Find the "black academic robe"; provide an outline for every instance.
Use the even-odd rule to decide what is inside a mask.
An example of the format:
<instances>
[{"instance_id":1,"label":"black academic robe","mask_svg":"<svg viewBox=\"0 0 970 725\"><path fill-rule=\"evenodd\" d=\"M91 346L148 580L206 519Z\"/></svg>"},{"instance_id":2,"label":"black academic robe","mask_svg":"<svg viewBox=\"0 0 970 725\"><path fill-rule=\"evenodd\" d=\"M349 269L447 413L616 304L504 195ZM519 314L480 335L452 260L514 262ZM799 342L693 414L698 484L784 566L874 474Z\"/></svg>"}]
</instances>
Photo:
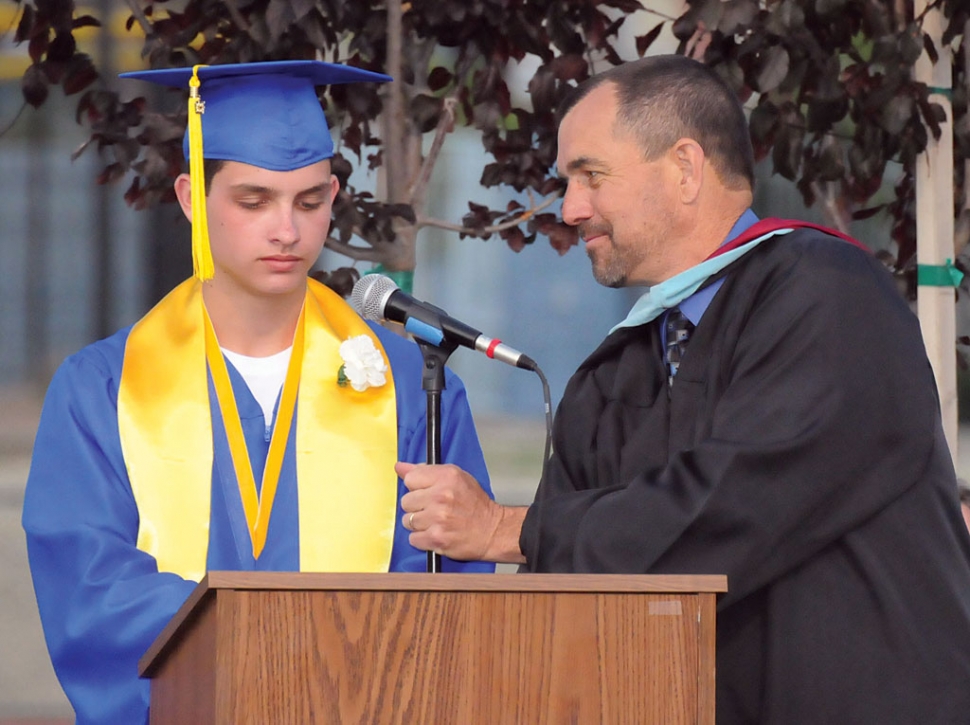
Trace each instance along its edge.
<instances>
[{"instance_id":1,"label":"black academic robe","mask_svg":"<svg viewBox=\"0 0 970 725\"><path fill-rule=\"evenodd\" d=\"M568 385L556 418L553 455L519 539L530 570L547 572L668 573L727 574L729 591L719 599L717 629L717 723L802 724L970 723L970 540L959 510L954 470L941 427L938 397L917 322L884 267L867 252L815 230L802 229L764 242L722 272L726 280L695 330L670 390L661 350L659 322L617 330L582 364Z\"/></svg>"}]
</instances>

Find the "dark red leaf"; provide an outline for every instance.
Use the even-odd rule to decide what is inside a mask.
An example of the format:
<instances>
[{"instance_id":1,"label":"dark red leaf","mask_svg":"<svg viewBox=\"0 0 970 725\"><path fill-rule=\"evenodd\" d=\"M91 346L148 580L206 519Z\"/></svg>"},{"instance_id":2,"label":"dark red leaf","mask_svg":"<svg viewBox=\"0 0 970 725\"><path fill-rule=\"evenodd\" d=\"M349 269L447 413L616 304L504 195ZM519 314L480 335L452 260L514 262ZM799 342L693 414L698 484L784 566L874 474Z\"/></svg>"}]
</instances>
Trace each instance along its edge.
<instances>
[{"instance_id":1,"label":"dark red leaf","mask_svg":"<svg viewBox=\"0 0 970 725\"><path fill-rule=\"evenodd\" d=\"M414 97L410 104L410 115L416 129L422 133L430 131L436 127L443 103L442 99L424 94L421 94Z\"/></svg>"},{"instance_id":2,"label":"dark red leaf","mask_svg":"<svg viewBox=\"0 0 970 725\"><path fill-rule=\"evenodd\" d=\"M28 53L32 61L36 64L42 60L49 46L49 36L48 32L43 32L35 35L31 38L28 44Z\"/></svg>"},{"instance_id":3,"label":"dark red leaf","mask_svg":"<svg viewBox=\"0 0 970 725\"><path fill-rule=\"evenodd\" d=\"M805 13L796 0L783 0L774 6L764 27L767 32L780 37L785 37L804 28L805 22Z\"/></svg>"},{"instance_id":4,"label":"dark red leaf","mask_svg":"<svg viewBox=\"0 0 970 725\"><path fill-rule=\"evenodd\" d=\"M558 252L560 256L564 255L573 247L577 245L579 237L577 228L563 223L558 223L553 227L548 229L544 232L548 238L551 246Z\"/></svg>"},{"instance_id":5,"label":"dark red leaf","mask_svg":"<svg viewBox=\"0 0 970 725\"><path fill-rule=\"evenodd\" d=\"M939 55L933 42L929 34L923 34L923 46L931 62L935 65L939 59Z\"/></svg>"},{"instance_id":6,"label":"dark red leaf","mask_svg":"<svg viewBox=\"0 0 970 725\"><path fill-rule=\"evenodd\" d=\"M71 95L85 89L95 81L98 77L98 73L93 64L89 56L82 54L76 54L68 64L65 77L62 84L65 95Z\"/></svg>"},{"instance_id":7,"label":"dark red leaf","mask_svg":"<svg viewBox=\"0 0 970 725\"><path fill-rule=\"evenodd\" d=\"M136 176L124 195L125 202L130 206L138 208L138 203L143 197L140 186L140 177Z\"/></svg>"},{"instance_id":8,"label":"dark red leaf","mask_svg":"<svg viewBox=\"0 0 970 725\"><path fill-rule=\"evenodd\" d=\"M323 272L324 277L320 281L339 295L343 297L348 297L351 293L354 286L360 277L360 273L357 269L350 267L342 267L332 271L328 274Z\"/></svg>"},{"instance_id":9,"label":"dark red leaf","mask_svg":"<svg viewBox=\"0 0 970 725\"><path fill-rule=\"evenodd\" d=\"M73 20L72 25L74 29L85 27L101 27L102 23L96 18L90 15L84 15L78 17ZM129 18L129 20L133 20L133 18Z\"/></svg>"},{"instance_id":10,"label":"dark red leaf","mask_svg":"<svg viewBox=\"0 0 970 725\"><path fill-rule=\"evenodd\" d=\"M782 45L772 45L760 54L755 80L755 90L764 93L774 90L783 82L788 74L790 61L788 52Z\"/></svg>"},{"instance_id":11,"label":"dark red leaf","mask_svg":"<svg viewBox=\"0 0 970 725\"><path fill-rule=\"evenodd\" d=\"M721 15L716 29L726 37L742 31L750 26L758 13L758 4L753 0L727 0L721 3Z\"/></svg>"},{"instance_id":12,"label":"dark red leaf","mask_svg":"<svg viewBox=\"0 0 970 725\"><path fill-rule=\"evenodd\" d=\"M628 14L636 12L643 9L643 4L637 0L603 0L601 4L619 9Z\"/></svg>"},{"instance_id":13,"label":"dark red leaf","mask_svg":"<svg viewBox=\"0 0 970 725\"><path fill-rule=\"evenodd\" d=\"M585 78L588 74L588 64L586 58L579 54L569 54L558 57L549 64L550 69L558 80L562 81L579 80Z\"/></svg>"},{"instance_id":14,"label":"dark red leaf","mask_svg":"<svg viewBox=\"0 0 970 725\"><path fill-rule=\"evenodd\" d=\"M845 117L849 109L848 99L843 97L833 100L824 100L810 99L808 103L806 124L809 132L828 132L834 125Z\"/></svg>"},{"instance_id":15,"label":"dark red leaf","mask_svg":"<svg viewBox=\"0 0 970 725\"><path fill-rule=\"evenodd\" d=\"M344 145L360 159L361 155L362 133L360 127L356 125L351 125L345 129L341 137Z\"/></svg>"},{"instance_id":16,"label":"dark red leaf","mask_svg":"<svg viewBox=\"0 0 970 725\"><path fill-rule=\"evenodd\" d=\"M877 214L887 208L887 204L881 204L876 206L855 211L852 215L852 220L860 220L867 219Z\"/></svg>"},{"instance_id":17,"label":"dark red leaf","mask_svg":"<svg viewBox=\"0 0 970 725\"><path fill-rule=\"evenodd\" d=\"M773 140L776 128L779 122L779 112L776 106L768 100L767 96L762 96L758 104L751 112L749 119L749 129L752 142L770 144Z\"/></svg>"},{"instance_id":18,"label":"dark red leaf","mask_svg":"<svg viewBox=\"0 0 970 725\"><path fill-rule=\"evenodd\" d=\"M107 166L97 177L97 183L100 185L112 183L123 176L125 172L124 168L119 163L114 163Z\"/></svg>"},{"instance_id":19,"label":"dark red leaf","mask_svg":"<svg viewBox=\"0 0 970 725\"><path fill-rule=\"evenodd\" d=\"M284 0L275 0L277 1L268 3L263 19L268 32L268 40L275 45L290 28L297 19L294 14L293 8L290 3Z\"/></svg>"},{"instance_id":20,"label":"dark red leaf","mask_svg":"<svg viewBox=\"0 0 970 725\"><path fill-rule=\"evenodd\" d=\"M504 239L510 249L517 253L521 252L527 244L525 235L519 227L513 227L499 232L500 237Z\"/></svg>"},{"instance_id":21,"label":"dark red leaf","mask_svg":"<svg viewBox=\"0 0 970 725\"><path fill-rule=\"evenodd\" d=\"M798 177L802 156L802 146L804 131L799 126L801 119L797 112L790 108L782 116L781 124L778 130L772 152L773 166L775 172L790 180L794 181Z\"/></svg>"},{"instance_id":22,"label":"dark red leaf","mask_svg":"<svg viewBox=\"0 0 970 725\"><path fill-rule=\"evenodd\" d=\"M661 22L646 34L641 36L635 36L637 55L643 58L647 51L660 34L663 28L665 23Z\"/></svg>"},{"instance_id":23,"label":"dark red leaf","mask_svg":"<svg viewBox=\"0 0 970 725\"><path fill-rule=\"evenodd\" d=\"M554 193L562 191L565 187L565 182L554 176L545 180L537 191L544 196L547 196Z\"/></svg>"},{"instance_id":24,"label":"dark red leaf","mask_svg":"<svg viewBox=\"0 0 970 725\"><path fill-rule=\"evenodd\" d=\"M353 167L342 154L335 154L331 159L331 172L338 178L341 188L346 189L349 177L353 171Z\"/></svg>"},{"instance_id":25,"label":"dark red leaf","mask_svg":"<svg viewBox=\"0 0 970 725\"><path fill-rule=\"evenodd\" d=\"M22 93L26 102L35 108L37 108L43 104L48 96L49 92L47 77L39 65L35 64L28 67L22 78Z\"/></svg>"},{"instance_id":26,"label":"dark red leaf","mask_svg":"<svg viewBox=\"0 0 970 725\"><path fill-rule=\"evenodd\" d=\"M73 35L66 33L60 33L55 36L48 49L47 54L47 59L53 62L66 63L71 59L76 50L76 43Z\"/></svg>"},{"instance_id":27,"label":"dark red leaf","mask_svg":"<svg viewBox=\"0 0 970 725\"><path fill-rule=\"evenodd\" d=\"M31 37L34 30L33 28L36 16L36 10L32 5L24 4L22 14L13 38L14 43L18 44Z\"/></svg>"},{"instance_id":28,"label":"dark red leaf","mask_svg":"<svg viewBox=\"0 0 970 725\"><path fill-rule=\"evenodd\" d=\"M442 66L436 66L431 72L428 77L428 86L433 91L438 91L446 87L451 83L453 76L451 72Z\"/></svg>"},{"instance_id":29,"label":"dark red leaf","mask_svg":"<svg viewBox=\"0 0 970 725\"><path fill-rule=\"evenodd\" d=\"M409 204L402 204L388 204L386 208L391 215L397 216L412 224L416 224L416 216L413 207Z\"/></svg>"},{"instance_id":30,"label":"dark red leaf","mask_svg":"<svg viewBox=\"0 0 970 725\"><path fill-rule=\"evenodd\" d=\"M49 60L44 61L40 64L51 85L56 85L61 83L68 68L68 63Z\"/></svg>"},{"instance_id":31,"label":"dark red leaf","mask_svg":"<svg viewBox=\"0 0 970 725\"><path fill-rule=\"evenodd\" d=\"M532 98L533 107L537 113L549 110L553 110L556 106L556 78L548 65L539 68L528 84L528 91Z\"/></svg>"}]
</instances>

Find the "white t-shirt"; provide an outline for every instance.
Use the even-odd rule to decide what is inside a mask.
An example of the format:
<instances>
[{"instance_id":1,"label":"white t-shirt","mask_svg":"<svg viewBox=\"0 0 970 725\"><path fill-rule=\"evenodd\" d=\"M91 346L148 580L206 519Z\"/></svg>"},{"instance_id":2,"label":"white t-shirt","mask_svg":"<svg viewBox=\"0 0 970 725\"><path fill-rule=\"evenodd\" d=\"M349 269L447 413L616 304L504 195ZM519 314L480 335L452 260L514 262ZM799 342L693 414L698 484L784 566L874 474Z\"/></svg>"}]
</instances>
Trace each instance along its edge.
<instances>
[{"instance_id":1,"label":"white t-shirt","mask_svg":"<svg viewBox=\"0 0 970 725\"><path fill-rule=\"evenodd\" d=\"M221 350L243 378L254 397L262 408L267 430L272 427L276 402L285 379L293 346L268 357L253 357L242 355L225 349Z\"/></svg>"}]
</instances>

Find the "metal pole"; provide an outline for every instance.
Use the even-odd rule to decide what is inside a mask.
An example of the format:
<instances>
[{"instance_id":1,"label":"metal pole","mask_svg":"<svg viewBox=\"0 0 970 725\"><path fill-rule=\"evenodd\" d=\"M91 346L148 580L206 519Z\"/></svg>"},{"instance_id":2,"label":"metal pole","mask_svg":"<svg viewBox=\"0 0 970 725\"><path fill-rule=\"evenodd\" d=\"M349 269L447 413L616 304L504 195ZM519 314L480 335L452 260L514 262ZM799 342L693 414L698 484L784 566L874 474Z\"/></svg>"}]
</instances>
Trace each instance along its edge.
<instances>
[{"instance_id":1,"label":"metal pole","mask_svg":"<svg viewBox=\"0 0 970 725\"><path fill-rule=\"evenodd\" d=\"M51 207L51 194L49 154L51 130L35 116L28 123L29 150L27 176L27 252L25 265L26 295L25 359L27 376L35 382L45 383L50 367L49 353L50 305L48 295L50 271L48 267L50 226L48 213Z\"/></svg>"},{"instance_id":2,"label":"metal pole","mask_svg":"<svg viewBox=\"0 0 970 725\"><path fill-rule=\"evenodd\" d=\"M111 217L111 194L113 190L107 185L97 185L94 191L93 197L95 208L94 221L94 269L96 289L93 314L95 322L94 329L96 340L106 337L114 331L114 301L115 297L114 268L115 247L114 230ZM111 29L111 16L116 5L110 0L99 0L99 11L107 27L98 34L98 46L100 74L108 85L115 76L115 41Z\"/></svg>"}]
</instances>

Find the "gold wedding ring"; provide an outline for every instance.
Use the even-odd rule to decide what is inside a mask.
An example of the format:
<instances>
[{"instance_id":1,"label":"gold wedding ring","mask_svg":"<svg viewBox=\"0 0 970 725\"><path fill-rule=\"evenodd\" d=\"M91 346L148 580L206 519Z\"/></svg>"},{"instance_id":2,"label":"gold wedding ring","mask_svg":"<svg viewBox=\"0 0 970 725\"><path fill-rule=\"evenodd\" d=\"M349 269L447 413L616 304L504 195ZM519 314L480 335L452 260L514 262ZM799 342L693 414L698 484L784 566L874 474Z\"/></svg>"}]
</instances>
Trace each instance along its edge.
<instances>
[{"instance_id":1,"label":"gold wedding ring","mask_svg":"<svg viewBox=\"0 0 970 725\"><path fill-rule=\"evenodd\" d=\"M413 523L414 514L413 512L409 514L408 523L408 528L413 531L414 530Z\"/></svg>"}]
</instances>

